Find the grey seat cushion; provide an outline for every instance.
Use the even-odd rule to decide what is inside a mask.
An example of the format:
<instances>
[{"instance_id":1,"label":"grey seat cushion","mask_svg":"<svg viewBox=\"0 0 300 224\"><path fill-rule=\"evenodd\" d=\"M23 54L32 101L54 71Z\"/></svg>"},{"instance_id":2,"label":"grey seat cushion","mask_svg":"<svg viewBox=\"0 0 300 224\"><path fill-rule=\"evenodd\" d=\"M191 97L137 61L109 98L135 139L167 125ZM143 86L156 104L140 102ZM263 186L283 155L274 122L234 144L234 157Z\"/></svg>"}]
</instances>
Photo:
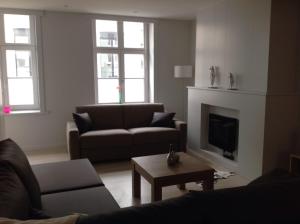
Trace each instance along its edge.
<instances>
[{"instance_id":1,"label":"grey seat cushion","mask_svg":"<svg viewBox=\"0 0 300 224\"><path fill-rule=\"evenodd\" d=\"M80 136L80 143L82 148L97 148L105 146L128 146L132 144L132 135L127 130L123 129L107 129L109 130L104 130L90 131L85 133Z\"/></svg>"},{"instance_id":2,"label":"grey seat cushion","mask_svg":"<svg viewBox=\"0 0 300 224\"><path fill-rule=\"evenodd\" d=\"M104 185L94 168L91 164L88 159L78 159L80 160L75 160L59 162L43 164L36 165L32 165L33 171L39 182L42 194L46 194L50 193L66 191L71 190Z\"/></svg>"},{"instance_id":3,"label":"grey seat cushion","mask_svg":"<svg viewBox=\"0 0 300 224\"><path fill-rule=\"evenodd\" d=\"M137 144L156 143L177 143L179 140L179 131L173 128L159 127L144 127L140 128L135 128L129 129L129 132L133 134L133 143L137 145Z\"/></svg>"},{"instance_id":4,"label":"grey seat cushion","mask_svg":"<svg viewBox=\"0 0 300 224\"><path fill-rule=\"evenodd\" d=\"M52 217L58 217L75 213L88 214L88 215L101 214L110 212L118 210L120 208L119 206L110 193L103 185L102 187L98 187L76 190L44 195L42 197L43 208L46 214Z\"/></svg>"}]
</instances>

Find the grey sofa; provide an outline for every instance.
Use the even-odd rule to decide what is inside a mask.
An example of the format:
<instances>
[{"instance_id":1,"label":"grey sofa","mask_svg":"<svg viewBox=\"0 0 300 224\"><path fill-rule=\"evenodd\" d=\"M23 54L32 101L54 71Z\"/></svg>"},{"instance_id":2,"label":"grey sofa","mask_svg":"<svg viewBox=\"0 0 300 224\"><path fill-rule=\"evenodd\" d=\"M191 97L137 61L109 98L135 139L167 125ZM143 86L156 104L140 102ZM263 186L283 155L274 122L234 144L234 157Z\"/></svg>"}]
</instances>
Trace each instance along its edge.
<instances>
[{"instance_id":1,"label":"grey sofa","mask_svg":"<svg viewBox=\"0 0 300 224\"><path fill-rule=\"evenodd\" d=\"M74 213L89 214L89 215L103 213L111 212L119 209L119 206L105 186L90 162L86 159L49 163L30 166L26 156L16 143L9 139L0 141L0 217L4 217L18 219L37 219L44 218L44 216L59 217Z\"/></svg>"},{"instance_id":2,"label":"grey sofa","mask_svg":"<svg viewBox=\"0 0 300 224\"><path fill-rule=\"evenodd\" d=\"M149 127L154 112L164 112L164 104L153 104L147 103L145 104L132 104L94 105L89 105L76 107L76 113L82 113L87 112L91 118L93 125L92 130L80 135L74 122L67 122L67 144L71 159L86 158L93 162L121 159L128 159L135 156L141 156L155 154L168 153L170 143L175 145L176 150L181 151L186 151L186 143L187 127L185 122L174 120L174 127Z\"/></svg>"}]
</instances>

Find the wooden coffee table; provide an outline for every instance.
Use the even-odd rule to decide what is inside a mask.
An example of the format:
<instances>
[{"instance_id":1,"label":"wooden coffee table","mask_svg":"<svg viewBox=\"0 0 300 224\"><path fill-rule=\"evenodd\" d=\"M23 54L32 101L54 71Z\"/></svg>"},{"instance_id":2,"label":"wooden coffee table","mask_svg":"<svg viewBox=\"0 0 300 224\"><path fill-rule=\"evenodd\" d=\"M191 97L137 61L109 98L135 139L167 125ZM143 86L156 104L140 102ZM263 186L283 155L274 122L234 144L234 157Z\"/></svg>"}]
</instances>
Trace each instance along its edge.
<instances>
[{"instance_id":1,"label":"wooden coffee table","mask_svg":"<svg viewBox=\"0 0 300 224\"><path fill-rule=\"evenodd\" d=\"M185 183L202 181L203 189L204 191L213 190L214 184L214 169L204 164L198 159L191 156L185 153L178 153L180 156L180 162L174 166L168 166L166 158L167 154L154 155L150 156L136 157L132 158L132 189L133 197L140 198L141 192L141 175L151 184L151 198L152 202L157 201L162 199L162 187L167 186L173 185L177 185L181 189L185 189Z\"/></svg>"}]
</instances>

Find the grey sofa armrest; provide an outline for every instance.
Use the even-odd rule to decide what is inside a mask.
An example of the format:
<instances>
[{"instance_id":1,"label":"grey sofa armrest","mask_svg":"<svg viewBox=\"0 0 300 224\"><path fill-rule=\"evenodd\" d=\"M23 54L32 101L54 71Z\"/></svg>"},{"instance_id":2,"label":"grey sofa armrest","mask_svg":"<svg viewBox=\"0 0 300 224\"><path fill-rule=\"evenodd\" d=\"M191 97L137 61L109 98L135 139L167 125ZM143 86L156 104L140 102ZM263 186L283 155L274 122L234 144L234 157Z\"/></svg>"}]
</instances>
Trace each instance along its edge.
<instances>
[{"instance_id":1,"label":"grey sofa armrest","mask_svg":"<svg viewBox=\"0 0 300 224\"><path fill-rule=\"evenodd\" d=\"M70 122L67 122L66 132L67 138L67 146L70 157L70 159L79 159L80 157L80 153L79 136L80 136L79 133L78 129L76 125L73 121L68 121Z\"/></svg>"},{"instance_id":2,"label":"grey sofa armrest","mask_svg":"<svg viewBox=\"0 0 300 224\"><path fill-rule=\"evenodd\" d=\"M174 120L175 128L180 131L180 135L179 146L180 147L179 150L180 151L186 152L187 136L187 123L179 120Z\"/></svg>"}]
</instances>

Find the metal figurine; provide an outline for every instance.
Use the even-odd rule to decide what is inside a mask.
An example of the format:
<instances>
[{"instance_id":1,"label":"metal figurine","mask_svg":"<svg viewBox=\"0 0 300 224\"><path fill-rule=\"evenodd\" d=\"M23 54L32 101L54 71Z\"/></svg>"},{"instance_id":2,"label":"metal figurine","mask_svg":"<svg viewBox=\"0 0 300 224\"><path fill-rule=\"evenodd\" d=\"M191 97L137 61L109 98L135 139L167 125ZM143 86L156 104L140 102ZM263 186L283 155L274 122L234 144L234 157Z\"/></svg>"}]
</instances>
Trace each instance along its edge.
<instances>
[{"instance_id":1,"label":"metal figurine","mask_svg":"<svg viewBox=\"0 0 300 224\"><path fill-rule=\"evenodd\" d=\"M229 76L229 89L233 90L234 88L235 90L234 86L235 82L234 77L232 73L230 73Z\"/></svg>"},{"instance_id":2,"label":"metal figurine","mask_svg":"<svg viewBox=\"0 0 300 224\"><path fill-rule=\"evenodd\" d=\"M211 84L210 82L212 89L214 86L216 76L216 74L214 66L211 66L209 70L210 70L210 80Z\"/></svg>"}]
</instances>

